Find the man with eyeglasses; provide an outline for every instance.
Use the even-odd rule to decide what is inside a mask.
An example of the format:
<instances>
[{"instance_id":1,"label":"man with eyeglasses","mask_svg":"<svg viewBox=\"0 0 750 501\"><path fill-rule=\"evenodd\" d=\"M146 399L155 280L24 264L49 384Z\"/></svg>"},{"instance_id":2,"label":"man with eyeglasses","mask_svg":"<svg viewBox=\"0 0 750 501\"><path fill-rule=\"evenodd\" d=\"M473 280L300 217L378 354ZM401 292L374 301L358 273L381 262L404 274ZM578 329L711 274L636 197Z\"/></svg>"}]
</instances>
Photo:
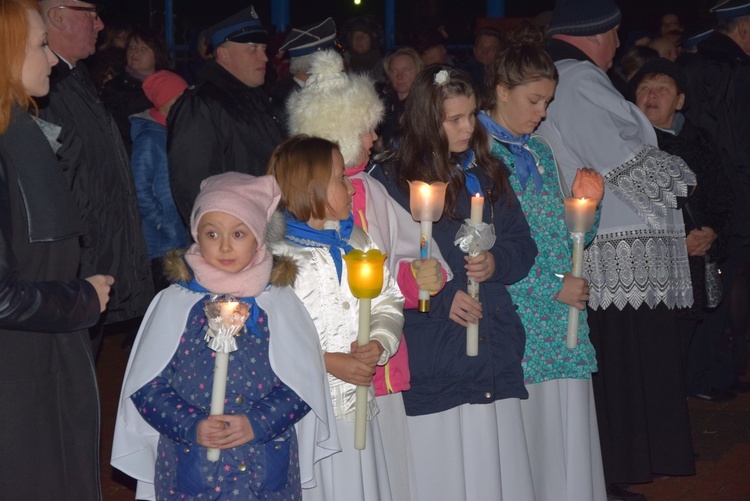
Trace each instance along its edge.
<instances>
[{"instance_id":1,"label":"man with eyeglasses","mask_svg":"<svg viewBox=\"0 0 750 501\"><path fill-rule=\"evenodd\" d=\"M143 315L153 295L150 266L140 221L129 159L116 125L100 100L83 61L95 52L97 36L104 26L95 5L77 0L45 0L40 2L47 27L49 47L61 60L51 71L49 97L39 101L41 118L62 128L57 140L61 144L56 154L69 178L86 227L82 240L80 275L105 274L115 276L115 281L107 311L103 314L98 327L91 328L93 355L98 353L104 325L136 319Z\"/></svg>"},{"instance_id":2,"label":"man with eyeglasses","mask_svg":"<svg viewBox=\"0 0 750 501\"><path fill-rule=\"evenodd\" d=\"M95 5L74 0L49 0L40 2L46 14L45 19L49 32L48 36L50 45L56 53L60 52L64 59L70 66L75 66L77 62L94 54L98 33L104 28L104 24L98 16L97 9Z\"/></svg>"},{"instance_id":3,"label":"man with eyeglasses","mask_svg":"<svg viewBox=\"0 0 750 501\"><path fill-rule=\"evenodd\" d=\"M271 109L269 99L263 88L267 62L266 47L268 36L253 7L249 7L208 28L207 36L214 58L208 61L201 71L197 88L187 90L173 107L168 118L168 163L173 196L183 219L187 222L202 180L210 176L229 171L237 171L258 176L264 174L272 152L283 139L283 132Z\"/></svg>"}]
</instances>

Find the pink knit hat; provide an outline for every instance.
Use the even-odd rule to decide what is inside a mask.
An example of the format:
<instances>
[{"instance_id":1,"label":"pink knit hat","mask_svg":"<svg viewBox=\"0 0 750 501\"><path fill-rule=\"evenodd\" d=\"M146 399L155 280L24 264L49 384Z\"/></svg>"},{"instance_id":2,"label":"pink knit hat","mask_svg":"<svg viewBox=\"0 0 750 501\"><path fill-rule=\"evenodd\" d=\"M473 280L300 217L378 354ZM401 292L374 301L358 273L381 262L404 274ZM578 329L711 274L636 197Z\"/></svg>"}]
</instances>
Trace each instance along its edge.
<instances>
[{"instance_id":1,"label":"pink knit hat","mask_svg":"<svg viewBox=\"0 0 750 501\"><path fill-rule=\"evenodd\" d=\"M259 246L264 243L266 227L279 202L281 194L279 187L274 177L269 175L257 177L237 172L226 172L226 173L209 177L202 181L200 191L195 201L190 220L190 227L193 238L197 240L197 226L203 214L214 211L230 214L244 223L252 231L256 238Z\"/></svg>"},{"instance_id":2,"label":"pink knit hat","mask_svg":"<svg viewBox=\"0 0 750 501\"><path fill-rule=\"evenodd\" d=\"M145 95L157 110L176 96L180 95L188 86L184 79L172 72L166 70L162 70L154 73L146 78L143 82L142 87Z\"/></svg>"},{"instance_id":3,"label":"pink knit hat","mask_svg":"<svg viewBox=\"0 0 750 501\"><path fill-rule=\"evenodd\" d=\"M237 172L228 172L207 178L201 184L201 190L196 199L190 219L191 234L197 243L197 230L201 217L208 212L222 212L235 217L244 223L255 236L257 243L256 254L246 268L237 273L230 273L219 270L204 261L198 243L193 244L186 254L185 259L195 275L197 281L212 292L230 294L240 297L255 296L264 290L269 278L272 265L272 256L265 243L267 225L279 202L281 195L279 187L273 175L257 177Z\"/></svg>"}]
</instances>

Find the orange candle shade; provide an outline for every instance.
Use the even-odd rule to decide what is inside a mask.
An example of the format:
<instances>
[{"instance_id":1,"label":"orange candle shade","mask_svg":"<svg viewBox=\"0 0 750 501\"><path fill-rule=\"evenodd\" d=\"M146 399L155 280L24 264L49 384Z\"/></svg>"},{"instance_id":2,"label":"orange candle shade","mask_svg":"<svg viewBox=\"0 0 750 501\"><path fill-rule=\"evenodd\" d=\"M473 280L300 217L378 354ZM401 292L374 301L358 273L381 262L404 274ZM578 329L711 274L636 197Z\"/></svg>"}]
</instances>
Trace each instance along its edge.
<instances>
[{"instance_id":1,"label":"orange candle shade","mask_svg":"<svg viewBox=\"0 0 750 501\"><path fill-rule=\"evenodd\" d=\"M378 296L382 289L384 277L383 279L384 262L387 256L376 249L372 249L366 252L364 252L358 249L354 249L343 257L347 265L348 283L353 295L358 298L373 298Z\"/></svg>"}]
</instances>

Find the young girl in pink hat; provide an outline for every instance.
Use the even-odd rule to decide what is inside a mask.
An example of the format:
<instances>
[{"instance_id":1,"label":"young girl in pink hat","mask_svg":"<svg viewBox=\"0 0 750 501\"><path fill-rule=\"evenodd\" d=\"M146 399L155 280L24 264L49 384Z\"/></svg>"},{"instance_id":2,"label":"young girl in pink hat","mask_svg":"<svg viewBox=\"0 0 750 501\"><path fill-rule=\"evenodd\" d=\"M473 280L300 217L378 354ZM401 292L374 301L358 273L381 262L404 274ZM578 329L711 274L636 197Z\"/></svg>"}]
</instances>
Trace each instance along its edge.
<instances>
[{"instance_id":1,"label":"young girl in pink hat","mask_svg":"<svg viewBox=\"0 0 750 501\"><path fill-rule=\"evenodd\" d=\"M134 345L123 384L112 455L112 464L138 480L137 499L193 499L204 495L214 499L300 499L301 485L298 440L294 425L310 411L311 426L323 431L305 434L314 449L324 442L331 412L325 378L325 371L314 326L301 303L286 285L294 280L294 272L287 259L275 266L265 239L283 236L283 228L266 229L280 199L279 187L271 176L258 177L232 172L205 179L189 221L194 242L183 258L172 254L166 268L176 283L160 293L151 304ZM229 353L224 414L209 416L216 353L206 341L209 336L205 303L226 294L249 305L249 315L242 333L234 338L238 349ZM207 459L207 448L220 449L218 462ZM336 450L337 443L326 448Z\"/></svg>"}]
</instances>

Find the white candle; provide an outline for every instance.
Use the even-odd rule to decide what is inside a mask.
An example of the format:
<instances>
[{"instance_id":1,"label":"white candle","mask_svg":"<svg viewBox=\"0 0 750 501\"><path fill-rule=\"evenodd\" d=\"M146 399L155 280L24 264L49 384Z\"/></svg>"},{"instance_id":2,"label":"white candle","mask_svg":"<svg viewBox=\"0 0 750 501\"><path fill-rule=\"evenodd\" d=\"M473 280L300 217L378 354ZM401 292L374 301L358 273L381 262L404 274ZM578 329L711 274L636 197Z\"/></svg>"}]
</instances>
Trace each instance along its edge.
<instances>
[{"instance_id":1,"label":"white candle","mask_svg":"<svg viewBox=\"0 0 750 501\"><path fill-rule=\"evenodd\" d=\"M466 352L467 356L478 356L478 319L477 322L469 322L467 328L467 339ZM469 296L479 301L479 285L474 278L468 277L467 292ZM470 252L470 256L477 255Z\"/></svg>"},{"instance_id":2,"label":"white candle","mask_svg":"<svg viewBox=\"0 0 750 501\"><path fill-rule=\"evenodd\" d=\"M467 329L467 343L466 350L467 356L478 356L478 323L469 322ZM483 214L484 198L478 192L471 200L471 204L470 223L476 225L483 223ZM467 290L468 294L475 299L479 300L479 284L473 279L469 277ZM470 251L470 256L477 255Z\"/></svg>"},{"instance_id":3,"label":"white candle","mask_svg":"<svg viewBox=\"0 0 750 501\"><path fill-rule=\"evenodd\" d=\"M483 212L484 198L478 192L471 200L471 205L470 220L472 224L478 224L482 222L483 218Z\"/></svg>"},{"instance_id":4,"label":"white candle","mask_svg":"<svg viewBox=\"0 0 750 501\"><path fill-rule=\"evenodd\" d=\"M420 181L409 181L410 189L410 207L413 219L421 223L420 248L420 259L431 258L432 222L439 220L443 213L447 183L437 182L430 184ZM420 290L418 308L419 312L429 312L430 306L430 291Z\"/></svg>"},{"instance_id":5,"label":"white candle","mask_svg":"<svg viewBox=\"0 0 750 501\"><path fill-rule=\"evenodd\" d=\"M571 275L579 279L582 275L582 268L585 233L592 229L595 220L596 202L592 199L580 198L564 198L565 210L565 219L566 225L571 234L573 241L573 259ZM566 344L568 348L572 349L577 346L577 335L580 311L576 308L570 305L569 310L567 339Z\"/></svg>"},{"instance_id":6,"label":"white candle","mask_svg":"<svg viewBox=\"0 0 750 501\"><path fill-rule=\"evenodd\" d=\"M420 224L421 233L420 238L420 257L422 260L431 258L432 229L433 225L432 221L421 221ZM418 311L423 312L430 312L430 291L421 289L420 288L418 298Z\"/></svg>"},{"instance_id":7,"label":"white candle","mask_svg":"<svg viewBox=\"0 0 750 501\"><path fill-rule=\"evenodd\" d=\"M565 213L566 225L571 232L587 233L593 226L596 209L596 204L593 199L579 198L565 198Z\"/></svg>"},{"instance_id":8,"label":"white candle","mask_svg":"<svg viewBox=\"0 0 750 501\"><path fill-rule=\"evenodd\" d=\"M582 267L585 233L572 233L573 243L573 264L571 274L573 277L580 278L582 275ZM580 310L572 306L569 306L568 328L566 345L570 349L576 348L578 341L578 331Z\"/></svg>"},{"instance_id":9,"label":"white candle","mask_svg":"<svg viewBox=\"0 0 750 501\"><path fill-rule=\"evenodd\" d=\"M467 356L473 357L478 355L478 323L469 322L467 329L467 341L466 352Z\"/></svg>"},{"instance_id":10,"label":"white candle","mask_svg":"<svg viewBox=\"0 0 750 501\"><path fill-rule=\"evenodd\" d=\"M368 390L369 386L357 386L355 396L355 439L354 444L356 449L361 450L365 450L366 442L367 408ZM359 346L363 346L369 342L371 310L371 298L360 298L359 309L359 320L357 342Z\"/></svg>"},{"instance_id":11,"label":"white candle","mask_svg":"<svg viewBox=\"0 0 750 501\"><path fill-rule=\"evenodd\" d=\"M228 353L216 352L215 359L215 363L213 379L210 415L220 415L224 413L224 409L226 390L228 367ZM214 462L218 461L220 453L219 449L209 448L207 452L207 459ZM225 306L222 303L222 308Z\"/></svg>"}]
</instances>

